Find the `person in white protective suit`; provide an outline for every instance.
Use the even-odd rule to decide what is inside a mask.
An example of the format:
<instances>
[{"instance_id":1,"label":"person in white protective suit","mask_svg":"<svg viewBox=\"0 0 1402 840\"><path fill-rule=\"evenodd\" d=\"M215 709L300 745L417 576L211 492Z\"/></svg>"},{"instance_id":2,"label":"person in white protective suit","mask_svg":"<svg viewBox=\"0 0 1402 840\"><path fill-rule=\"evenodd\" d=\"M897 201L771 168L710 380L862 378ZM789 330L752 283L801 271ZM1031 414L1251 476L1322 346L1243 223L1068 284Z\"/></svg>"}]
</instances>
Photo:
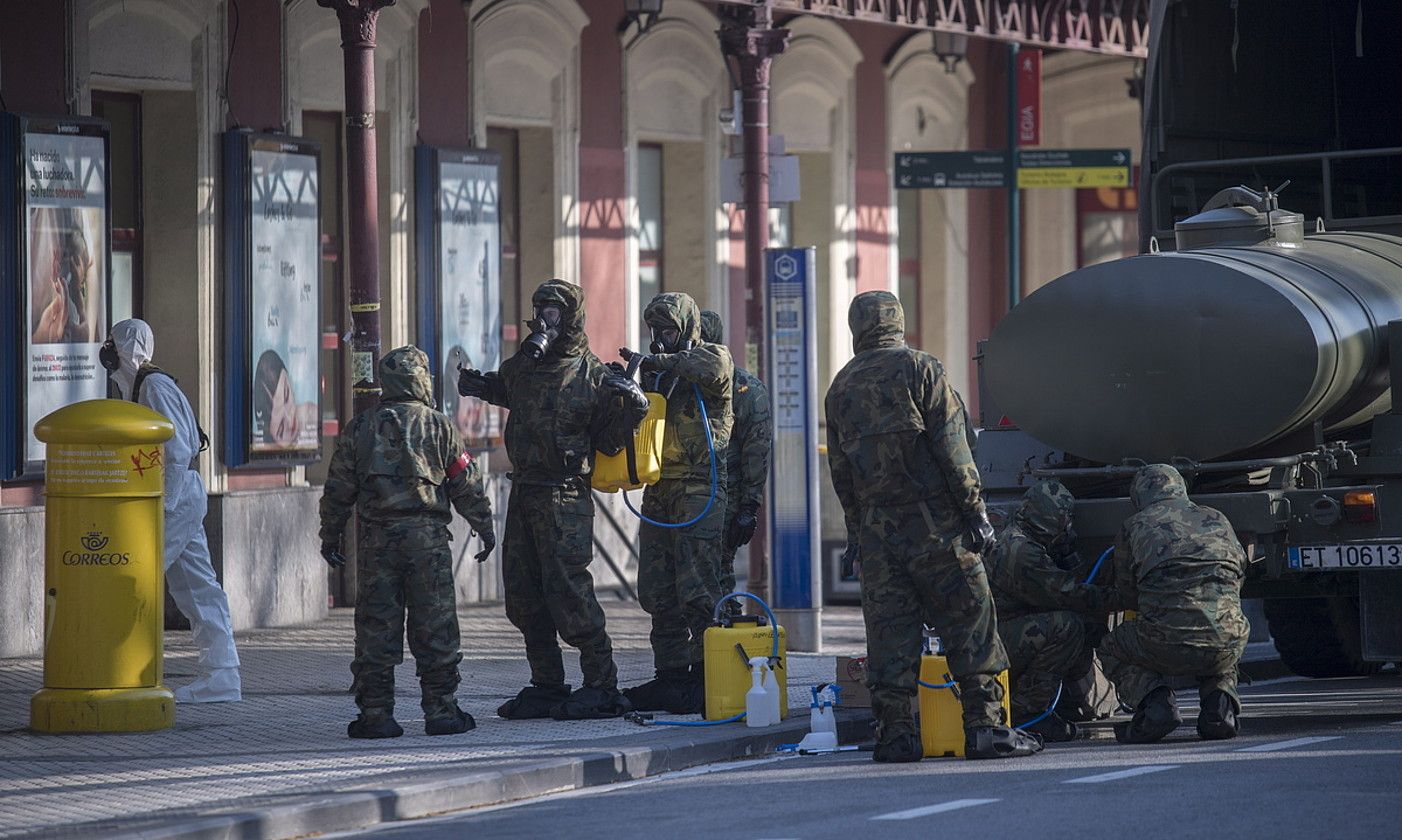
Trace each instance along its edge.
<instances>
[{"instance_id":1,"label":"person in white protective suit","mask_svg":"<svg viewBox=\"0 0 1402 840\"><path fill-rule=\"evenodd\" d=\"M151 364L155 340L149 324L136 318L116 323L98 357L120 389L123 398L136 401L167 418L175 426L175 434L164 446L164 577L174 601L190 622L199 651L200 678L173 691L177 703L240 701L241 697L240 662L233 637L228 601L214 574L203 523L207 509L207 493L195 465L203 441L192 408L173 377Z\"/></svg>"}]
</instances>

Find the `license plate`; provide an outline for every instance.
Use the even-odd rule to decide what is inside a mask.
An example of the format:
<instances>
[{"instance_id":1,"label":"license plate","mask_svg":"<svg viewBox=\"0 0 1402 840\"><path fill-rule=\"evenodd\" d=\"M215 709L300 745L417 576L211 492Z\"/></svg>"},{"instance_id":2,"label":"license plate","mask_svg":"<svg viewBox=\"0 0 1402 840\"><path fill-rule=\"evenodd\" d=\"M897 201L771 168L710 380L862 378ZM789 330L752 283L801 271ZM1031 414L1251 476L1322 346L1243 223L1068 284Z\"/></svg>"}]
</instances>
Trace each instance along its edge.
<instances>
[{"instance_id":1,"label":"license plate","mask_svg":"<svg viewBox=\"0 0 1402 840\"><path fill-rule=\"evenodd\" d=\"M1357 544L1300 546L1288 548L1289 567L1293 570L1338 569L1402 568L1402 543L1389 544Z\"/></svg>"}]
</instances>

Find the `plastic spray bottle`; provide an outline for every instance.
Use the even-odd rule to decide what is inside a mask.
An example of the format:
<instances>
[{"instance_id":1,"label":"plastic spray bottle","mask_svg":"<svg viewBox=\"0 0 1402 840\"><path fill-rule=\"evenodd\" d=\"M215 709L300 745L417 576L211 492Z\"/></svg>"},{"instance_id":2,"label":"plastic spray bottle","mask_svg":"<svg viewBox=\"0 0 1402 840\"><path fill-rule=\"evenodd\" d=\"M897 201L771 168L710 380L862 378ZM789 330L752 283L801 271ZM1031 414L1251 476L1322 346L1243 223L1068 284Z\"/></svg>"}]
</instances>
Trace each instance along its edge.
<instances>
[{"instance_id":1,"label":"plastic spray bottle","mask_svg":"<svg viewBox=\"0 0 1402 840\"><path fill-rule=\"evenodd\" d=\"M749 662L752 681L752 686L746 694L746 726L752 728L768 727L778 722L776 682L770 673L767 657L752 657Z\"/></svg>"},{"instance_id":2,"label":"plastic spray bottle","mask_svg":"<svg viewBox=\"0 0 1402 840\"><path fill-rule=\"evenodd\" d=\"M838 687L830 684L811 687L812 699L810 706L810 731L799 744L798 750L834 750L838 746L835 716L835 707L838 701L837 696Z\"/></svg>"}]
</instances>

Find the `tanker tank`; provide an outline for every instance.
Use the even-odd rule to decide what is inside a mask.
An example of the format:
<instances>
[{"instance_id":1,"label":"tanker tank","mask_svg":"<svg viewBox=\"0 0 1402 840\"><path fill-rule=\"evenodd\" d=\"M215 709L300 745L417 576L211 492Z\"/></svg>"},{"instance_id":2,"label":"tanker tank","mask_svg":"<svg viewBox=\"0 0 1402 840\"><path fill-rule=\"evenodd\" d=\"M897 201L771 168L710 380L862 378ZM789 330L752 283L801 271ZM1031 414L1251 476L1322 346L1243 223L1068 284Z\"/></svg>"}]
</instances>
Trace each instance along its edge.
<instances>
[{"instance_id":1,"label":"tanker tank","mask_svg":"<svg viewBox=\"0 0 1402 840\"><path fill-rule=\"evenodd\" d=\"M1210 201L1205 212L1177 225L1179 251L1138 256L1075 270L1032 293L1000 322L984 349L984 375L993 400L1012 421L1041 442L1092 461L1116 465L1123 460L1166 461L1178 456L1200 461L1231 456L1278 454L1311 448L1315 422L1334 438L1391 408L1386 324L1402 317L1402 238L1382 234L1339 232L1303 236L1300 216L1274 208L1273 195L1235 188ZM1225 206L1254 196L1256 207Z\"/></svg>"}]
</instances>

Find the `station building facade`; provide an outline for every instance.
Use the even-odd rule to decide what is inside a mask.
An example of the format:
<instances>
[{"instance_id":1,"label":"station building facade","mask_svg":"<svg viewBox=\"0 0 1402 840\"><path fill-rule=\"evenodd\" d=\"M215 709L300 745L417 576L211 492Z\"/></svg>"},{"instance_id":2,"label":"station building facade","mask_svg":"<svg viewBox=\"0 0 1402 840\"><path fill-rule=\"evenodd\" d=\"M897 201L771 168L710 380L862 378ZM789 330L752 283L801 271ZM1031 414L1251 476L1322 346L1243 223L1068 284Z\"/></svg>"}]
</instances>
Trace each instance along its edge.
<instances>
[{"instance_id":1,"label":"station building facade","mask_svg":"<svg viewBox=\"0 0 1402 840\"><path fill-rule=\"evenodd\" d=\"M238 629L307 622L353 599L353 579L327 572L317 553L317 503L335 433L350 417L350 354L339 349L350 322L344 285L347 233L345 102L341 33L335 13L309 0L69 0L10 4L0 36L0 95L12 113L101 117L110 126L111 320L136 315L155 328L157 363L178 378L214 443L197 465L212 495L206 526ZM645 345L641 308L656 291L683 291L727 316L727 339L737 360L745 360L743 209L727 202L726 161L740 146L722 124L734 83L717 43L717 7L698 0L666 0L660 18L645 30L628 22L619 0L401 0L379 12L375 57L380 296L384 349L419 341L415 153L418 146L489 149L500 155L500 352L515 353L535 285L558 276L585 288L590 343L606 361L617 347ZM1005 144L1006 46L972 37L960 61L936 55L930 32L777 10L775 22L791 30L787 49L772 61L770 130L797 159L801 195L770 210L771 245L816 246L819 392L851 354L845 309L857 292L889 288L907 304L909 341L943 359L955 386L973 400L973 350L1007 308L1006 197L1001 190L898 190L893 179L893 152L1000 148ZM320 141L321 459L293 467L228 466L223 456L226 344L234 325L225 303L222 143L225 131L240 126ZM1137 238L1132 191L1050 189L1024 191L1022 272L1025 292L1077 266L1130 253ZM1127 93L1137 68L1133 59L1067 51L1047 54L1043 67L1043 146L1139 148L1139 103ZM42 644L43 484L31 476L0 485L0 657L35 653ZM477 567L464 528L457 543L460 595L466 602L500 598L499 559ZM603 504L620 528L598 521L599 548L629 577L637 566L626 545L635 528L612 502ZM499 516L504 514L507 458L499 450L483 452ZM824 541L841 542L841 520L825 478ZM600 588L613 585L608 568L594 565Z\"/></svg>"}]
</instances>

